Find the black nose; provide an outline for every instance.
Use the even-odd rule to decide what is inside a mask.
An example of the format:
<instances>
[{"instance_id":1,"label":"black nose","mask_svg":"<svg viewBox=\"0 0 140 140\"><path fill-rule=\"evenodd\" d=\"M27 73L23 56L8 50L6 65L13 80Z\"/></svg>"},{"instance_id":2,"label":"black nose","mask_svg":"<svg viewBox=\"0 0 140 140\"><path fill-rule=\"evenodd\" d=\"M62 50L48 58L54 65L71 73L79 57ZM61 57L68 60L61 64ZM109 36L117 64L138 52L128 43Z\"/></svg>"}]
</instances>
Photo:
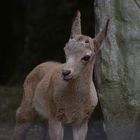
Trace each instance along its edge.
<instances>
[{"instance_id":1,"label":"black nose","mask_svg":"<svg viewBox=\"0 0 140 140\"><path fill-rule=\"evenodd\" d=\"M72 72L69 70L63 70L62 73L63 76L66 76L70 74Z\"/></svg>"}]
</instances>

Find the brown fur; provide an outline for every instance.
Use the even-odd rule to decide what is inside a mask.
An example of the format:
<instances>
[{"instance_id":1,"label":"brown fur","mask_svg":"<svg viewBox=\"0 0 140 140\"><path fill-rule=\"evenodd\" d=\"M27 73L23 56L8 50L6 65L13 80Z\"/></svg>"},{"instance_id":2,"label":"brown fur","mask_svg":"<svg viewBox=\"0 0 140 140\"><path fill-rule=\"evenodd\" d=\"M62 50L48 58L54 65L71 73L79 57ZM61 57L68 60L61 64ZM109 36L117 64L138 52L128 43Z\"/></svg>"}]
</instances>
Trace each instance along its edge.
<instances>
[{"instance_id":1,"label":"brown fur","mask_svg":"<svg viewBox=\"0 0 140 140\"><path fill-rule=\"evenodd\" d=\"M86 135L87 131L87 123L94 109L98 102L97 95L92 79L93 69L96 57L96 53L100 46L95 44L101 44L106 35L107 30L108 26L108 22L101 33L100 33L93 39L87 36L81 35L80 14L80 12L78 12L72 27L72 34L70 39L66 45L64 49L67 57L66 63L63 64L55 62L46 62L39 65L31 71L31 72L27 77L24 83L24 96L21 104L17 111L16 118L17 121L14 135L12 140L21 140L25 138L28 129L32 121L39 115L43 117L48 120L49 126L49 134L51 140L63 140L63 130L62 123L71 123L73 126L73 136L74 140L85 140ZM62 71L69 70L72 72L66 77L68 80L63 79ZM82 57L87 54L91 54L91 57L88 62L84 61Z\"/></svg>"}]
</instances>

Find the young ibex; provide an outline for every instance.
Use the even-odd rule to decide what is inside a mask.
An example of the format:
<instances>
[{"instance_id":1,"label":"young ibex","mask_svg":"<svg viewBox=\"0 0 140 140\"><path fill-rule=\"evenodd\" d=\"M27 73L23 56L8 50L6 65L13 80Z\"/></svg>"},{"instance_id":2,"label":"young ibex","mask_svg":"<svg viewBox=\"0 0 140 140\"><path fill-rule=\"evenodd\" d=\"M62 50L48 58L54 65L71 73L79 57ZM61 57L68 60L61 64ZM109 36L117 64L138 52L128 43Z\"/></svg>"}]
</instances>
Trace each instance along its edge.
<instances>
[{"instance_id":1,"label":"young ibex","mask_svg":"<svg viewBox=\"0 0 140 140\"><path fill-rule=\"evenodd\" d=\"M31 72L27 77L24 84L24 95L20 106L17 111L16 118L16 125L15 132L13 138L15 140L23 140L29 127L36 116L38 114L42 116L48 120L49 128L49 134L50 140L63 140L63 123L71 123L73 127L73 140L85 140L88 128L88 120L95 108L98 102L96 90L92 80L93 70L97 53L98 52L102 42L106 36L108 27L109 20L107 20L106 24L102 31L93 39L88 36L82 35L81 30L80 16L80 12L78 11L72 26L71 35L69 40L64 49L66 56L66 63L63 64L55 62L46 62L41 64L34 68Z\"/></svg>"}]
</instances>

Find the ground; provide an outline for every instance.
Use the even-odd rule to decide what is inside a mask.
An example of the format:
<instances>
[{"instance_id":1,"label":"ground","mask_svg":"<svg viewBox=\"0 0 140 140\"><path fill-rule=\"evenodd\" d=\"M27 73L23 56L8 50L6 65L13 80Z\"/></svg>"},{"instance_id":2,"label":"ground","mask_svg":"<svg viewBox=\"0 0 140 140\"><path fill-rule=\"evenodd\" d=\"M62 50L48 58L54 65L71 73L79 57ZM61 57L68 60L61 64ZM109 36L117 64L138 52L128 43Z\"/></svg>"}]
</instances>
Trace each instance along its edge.
<instances>
[{"instance_id":1,"label":"ground","mask_svg":"<svg viewBox=\"0 0 140 140\"><path fill-rule=\"evenodd\" d=\"M88 133L87 138L86 140L106 140L106 137L101 127L101 122L97 121L96 122L90 121L89 125L89 129ZM11 137L13 133L14 129L14 124L10 124L4 123L5 124L0 124L0 140L10 140ZM38 124L38 123L34 125L29 131L28 135L27 140L39 140L43 137L42 132L44 131L43 128L45 128L41 125L43 124ZM72 135L71 126L65 126L65 131L64 140L72 140ZM47 133L47 130L46 131Z\"/></svg>"}]
</instances>

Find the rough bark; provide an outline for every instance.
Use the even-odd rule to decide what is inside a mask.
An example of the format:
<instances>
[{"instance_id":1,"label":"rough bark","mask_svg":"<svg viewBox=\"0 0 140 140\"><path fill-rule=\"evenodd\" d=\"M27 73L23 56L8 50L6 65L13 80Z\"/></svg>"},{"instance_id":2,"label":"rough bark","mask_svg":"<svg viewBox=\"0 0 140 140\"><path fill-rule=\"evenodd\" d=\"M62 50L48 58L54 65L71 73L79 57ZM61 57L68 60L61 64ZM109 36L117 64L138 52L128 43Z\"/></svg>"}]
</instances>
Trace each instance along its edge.
<instances>
[{"instance_id":1,"label":"rough bark","mask_svg":"<svg viewBox=\"0 0 140 140\"><path fill-rule=\"evenodd\" d=\"M97 79L101 80L99 93L99 97L103 112L105 121L105 129L107 134L108 140L136 140L140 139L140 132L139 134L140 126L140 85L139 87L140 79L140 45L139 47L140 39L140 0L129 0L125 1L121 0L96 0L95 3L97 29L101 28L108 16L111 20L107 39L104 43L101 53L101 61L100 65L101 71L101 77Z\"/></svg>"}]
</instances>

